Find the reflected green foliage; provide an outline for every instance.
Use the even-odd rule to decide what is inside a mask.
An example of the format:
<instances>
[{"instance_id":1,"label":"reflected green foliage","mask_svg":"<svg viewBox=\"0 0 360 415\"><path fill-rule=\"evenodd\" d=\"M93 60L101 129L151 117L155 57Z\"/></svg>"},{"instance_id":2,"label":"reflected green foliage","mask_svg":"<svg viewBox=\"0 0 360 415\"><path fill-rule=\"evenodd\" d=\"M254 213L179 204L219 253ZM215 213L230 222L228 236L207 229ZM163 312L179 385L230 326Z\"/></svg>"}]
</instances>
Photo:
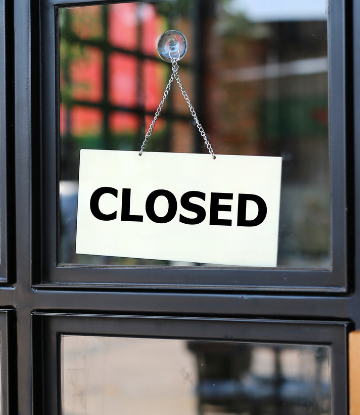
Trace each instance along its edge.
<instances>
[{"instance_id":1,"label":"reflected green foliage","mask_svg":"<svg viewBox=\"0 0 360 415\"><path fill-rule=\"evenodd\" d=\"M219 9L219 13L221 14L221 19L217 22L216 29L219 36L232 38L233 37L242 36L248 38L255 38L259 39L268 37L269 33L269 29L266 25L252 22L247 18L246 14L242 12L232 13L228 12L228 5L234 0L221 0L218 5Z\"/></svg>"},{"instance_id":2,"label":"reflected green foliage","mask_svg":"<svg viewBox=\"0 0 360 415\"><path fill-rule=\"evenodd\" d=\"M189 18L189 12L192 8L195 2L191 0L170 0L168 1L164 1L156 3L158 13L164 16L169 19L176 17L179 18Z\"/></svg>"}]
</instances>

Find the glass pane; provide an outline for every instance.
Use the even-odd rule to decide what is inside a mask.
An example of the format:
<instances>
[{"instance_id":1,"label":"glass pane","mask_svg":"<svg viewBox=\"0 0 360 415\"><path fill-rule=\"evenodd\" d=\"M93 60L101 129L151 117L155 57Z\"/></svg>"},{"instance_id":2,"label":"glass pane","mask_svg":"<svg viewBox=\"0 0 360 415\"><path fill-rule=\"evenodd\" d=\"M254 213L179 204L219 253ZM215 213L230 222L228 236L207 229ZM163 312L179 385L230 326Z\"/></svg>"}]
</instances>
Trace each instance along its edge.
<instances>
[{"instance_id":1,"label":"glass pane","mask_svg":"<svg viewBox=\"0 0 360 415\"><path fill-rule=\"evenodd\" d=\"M143 61L142 71L143 77L142 94L143 92L142 102L145 107L145 111L153 115L157 109L162 98L168 80L170 76L170 67L164 63L159 63L153 60L147 59ZM164 110L169 109L172 99L170 98L169 100L165 101ZM146 127L148 127L149 123L146 123ZM147 122L151 123L152 119Z\"/></svg>"},{"instance_id":2,"label":"glass pane","mask_svg":"<svg viewBox=\"0 0 360 415\"><path fill-rule=\"evenodd\" d=\"M132 258L115 258L75 254L75 240L79 153L80 148L138 150L161 98L170 73L170 65L161 61L156 52L157 39L162 32L170 28L180 30L188 37L189 51L180 64L180 75L214 149L217 154L280 156L283 160L278 266L324 268L330 267L330 195L328 117L327 13L325 1L232 0L160 1L61 8L59 12L60 42L60 138L61 142L60 201L61 220L58 261L63 264L79 263L84 264L175 265L170 261L141 260ZM147 151L207 152L178 87L174 85L154 132L147 145ZM69 196L73 207L68 210ZM64 189L72 189L70 196Z\"/></svg>"},{"instance_id":3,"label":"glass pane","mask_svg":"<svg viewBox=\"0 0 360 415\"><path fill-rule=\"evenodd\" d=\"M128 108L135 108L138 101L138 93L137 89L138 79L133 75L138 73L138 61L134 56L120 53L114 53L109 56L109 99L111 104Z\"/></svg>"},{"instance_id":4,"label":"glass pane","mask_svg":"<svg viewBox=\"0 0 360 415\"><path fill-rule=\"evenodd\" d=\"M193 415L222 414L243 415L247 414L270 415L331 415L330 371L330 348L326 346L246 344L239 343L105 337L63 335L61 342L61 386L63 415L110 415L114 414L139 415Z\"/></svg>"}]
</instances>

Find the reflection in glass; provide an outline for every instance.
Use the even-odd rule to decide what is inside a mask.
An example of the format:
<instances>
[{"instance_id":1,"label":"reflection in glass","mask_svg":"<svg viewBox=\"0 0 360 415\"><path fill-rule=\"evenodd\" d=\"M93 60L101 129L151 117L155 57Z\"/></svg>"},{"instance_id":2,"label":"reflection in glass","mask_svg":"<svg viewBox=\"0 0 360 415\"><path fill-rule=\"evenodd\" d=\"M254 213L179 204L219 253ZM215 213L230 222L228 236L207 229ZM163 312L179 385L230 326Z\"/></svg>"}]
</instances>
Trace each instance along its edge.
<instances>
[{"instance_id":1,"label":"reflection in glass","mask_svg":"<svg viewBox=\"0 0 360 415\"><path fill-rule=\"evenodd\" d=\"M330 266L330 194L329 171L327 44L326 4L324 0L289 1L267 0L201 0L194 2L180 0L148 2L137 2L65 8L59 9L60 51L60 196L61 228L59 244L59 262L110 265L174 265L170 262L75 255L75 244L79 152L80 148L138 150L162 95L170 73L170 66L158 57L156 47L159 36L166 30L175 29L185 34L189 43L188 53L180 63L181 78L217 154L279 156L283 157L283 169L278 266L326 268ZM206 152L180 91L175 86L166 102L165 107L147 147L147 151Z\"/></svg>"},{"instance_id":2,"label":"reflection in glass","mask_svg":"<svg viewBox=\"0 0 360 415\"><path fill-rule=\"evenodd\" d=\"M205 415L209 414L256 415L331 415L330 382L330 349L326 346L248 344L224 342L207 342L152 339L81 336L63 335L61 341L61 375L62 415L114 415L119 413L129 415Z\"/></svg>"}]
</instances>

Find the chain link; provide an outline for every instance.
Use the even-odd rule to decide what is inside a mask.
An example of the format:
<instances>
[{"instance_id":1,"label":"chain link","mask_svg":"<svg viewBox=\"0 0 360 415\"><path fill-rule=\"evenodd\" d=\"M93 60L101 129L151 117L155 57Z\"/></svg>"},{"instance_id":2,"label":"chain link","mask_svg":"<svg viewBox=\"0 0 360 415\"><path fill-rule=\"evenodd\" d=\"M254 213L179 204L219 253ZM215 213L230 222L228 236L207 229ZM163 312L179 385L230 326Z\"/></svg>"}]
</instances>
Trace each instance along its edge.
<instances>
[{"instance_id":1,"label":"chain link","mask_svg":"<svg viewBox=\"0 0 360 415\"><path fill-rule=\"evenodd\" d=\"M179 69L179 66L176 59L172 59L172 73L163 95L162 99L158 107L153 120L151 123L141 147L139 154L141 156L145 148L146 144L152 133L156 122L161 112L166 99L169 93L172 84L175 79L178 84L182 94L189 108L191 114L202 137L209 152L214 159L216 159L214 152L205 132L198 118L194 108L191 103L188 95L181 81L180 77L178 73Z\"/></svg>"}]
</instances>

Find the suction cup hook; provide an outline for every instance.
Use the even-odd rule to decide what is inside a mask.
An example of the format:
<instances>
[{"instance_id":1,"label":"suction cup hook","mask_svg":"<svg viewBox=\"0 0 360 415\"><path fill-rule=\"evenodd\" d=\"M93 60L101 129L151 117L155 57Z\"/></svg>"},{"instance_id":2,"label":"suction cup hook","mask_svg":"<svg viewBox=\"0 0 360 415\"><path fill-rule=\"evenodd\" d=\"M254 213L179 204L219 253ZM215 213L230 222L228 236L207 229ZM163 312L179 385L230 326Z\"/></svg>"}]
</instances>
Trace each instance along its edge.
<instances>
[{"instance_id":1,"label":"suction cup hook","mask_svg":"<svg viewBox=\"0 0 360 415\"><path fill-rule=\"evenodd\" d=\"M139 157L144 153L145 146L153 131L156 122L161 112L166 99L169 93L172 83L176 81L187 104L199 131L209 152L215 161L216 157L211 145L191 103L188 95L181 81L179 73L179 65L176 63L183 58L187 51L188 45L186 37L180 31L174 30L169 30L164 32L159 39L157 48L159 55L163 60L172 64L172 72L162 98L147 132L139 152Z\"/></svg>"},{"instance_id":2,"label":"suction cup hook","mask_svg":"<svg viewBox=\"0 0 360 415\"><path fill-rule=\"evenodd\" d=\"M188 43L186 38L184 34L179 31L175 30L169 30L164 32L159 39L157 48L159 56L165 61L169 62L181 60L185 55L187 51L188 47Z\"/></svg>"}]
</instances>

